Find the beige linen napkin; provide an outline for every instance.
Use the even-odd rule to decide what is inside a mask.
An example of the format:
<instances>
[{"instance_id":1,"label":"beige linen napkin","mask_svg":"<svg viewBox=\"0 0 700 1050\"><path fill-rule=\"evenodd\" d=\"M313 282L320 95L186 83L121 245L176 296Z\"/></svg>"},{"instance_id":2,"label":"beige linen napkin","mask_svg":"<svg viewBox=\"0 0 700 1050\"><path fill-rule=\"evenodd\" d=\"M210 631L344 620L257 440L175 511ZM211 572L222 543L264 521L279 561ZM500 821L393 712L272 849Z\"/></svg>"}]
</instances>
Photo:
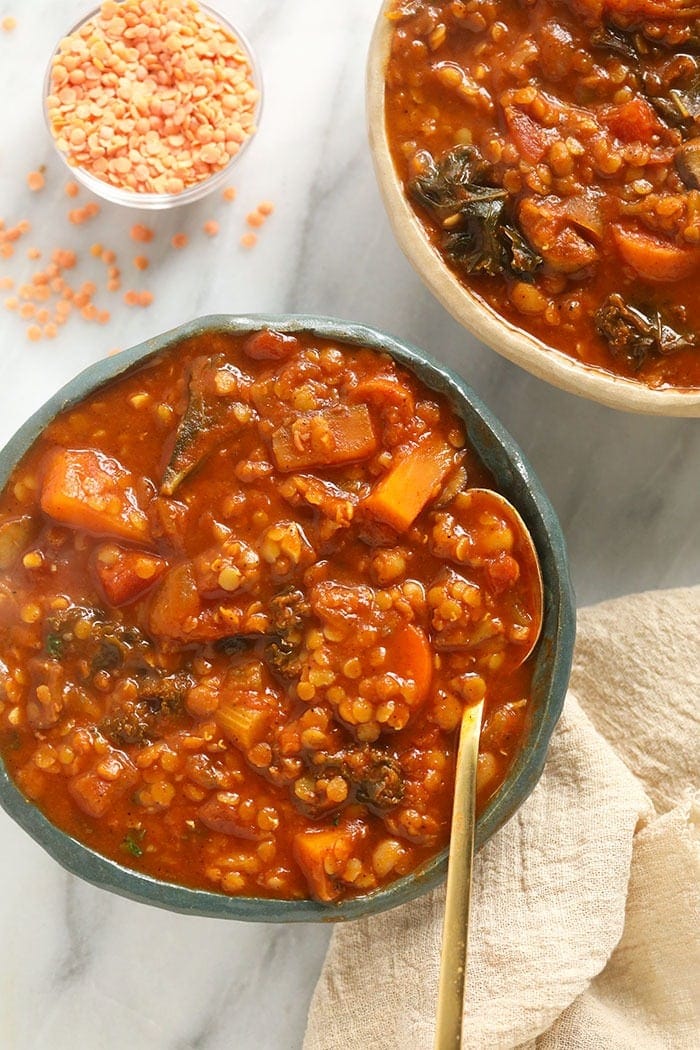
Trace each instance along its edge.
<instances>
[{"instance_id":1,"label":"beige linen napkin","mask_svg":"<svg viewBox=\"0 0 700 1050\"><path fill-rule=\"evenodd\" d=\"M693 790L700 764L700 587L632 596L582 610L570 690L539 785L511 821L483 848L475 862L465 1038L467 1047L488 1050L696 1050L700 1044L700 793ZM391 912L337 927L310 1008L304 1050L429 1050L432 1045L444 897L443 888Z\"/></svg>"}]
</instances>

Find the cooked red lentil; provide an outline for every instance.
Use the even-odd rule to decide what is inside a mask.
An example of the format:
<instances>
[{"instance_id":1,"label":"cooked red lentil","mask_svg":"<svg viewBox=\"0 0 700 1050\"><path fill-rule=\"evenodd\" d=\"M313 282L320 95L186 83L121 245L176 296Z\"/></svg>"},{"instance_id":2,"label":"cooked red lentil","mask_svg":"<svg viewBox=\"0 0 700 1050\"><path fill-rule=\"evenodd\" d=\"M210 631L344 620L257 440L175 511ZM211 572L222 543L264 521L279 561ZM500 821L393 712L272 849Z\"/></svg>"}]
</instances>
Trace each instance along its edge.
<instances>
[{"instance_id":1,"label":"cooked red lentil","mask_svg":"<svg viewBox=\"0 0 700 1050\"><path fill-rule=\"evenodd\" d=\"M530 691L531 663L519 665L532 637L537 569L516 528L489 493L476 490L493 482L466 442L460 421L448 403L385 355L312 337L267 331L194 337L104 386L54 419L15 469L0 498L0 746L7 768L19 787L55 824L99 852L160 879L234 894L334 900L372 890L413 869L444 846L448 838L456 729L464 706L485 697L486 713L479 763L480 806L497 790L519 746Z\"/></svg>"},{"instance_id":2,"label":"cooked red lentil","mask_svg":"<svg viewBox=\"0 0 700 1050\"><path fill-rule=\"evenodd\" d=\"M655 386L700 387L700 299L697 294L700 271L700 34L697 10L671 0L529 0L398 0L388 14L395 22L386 79L387 128L395 165L430 237L460 280L501 314L548 345L586 363Z\"/></svg>"}]
</instances>

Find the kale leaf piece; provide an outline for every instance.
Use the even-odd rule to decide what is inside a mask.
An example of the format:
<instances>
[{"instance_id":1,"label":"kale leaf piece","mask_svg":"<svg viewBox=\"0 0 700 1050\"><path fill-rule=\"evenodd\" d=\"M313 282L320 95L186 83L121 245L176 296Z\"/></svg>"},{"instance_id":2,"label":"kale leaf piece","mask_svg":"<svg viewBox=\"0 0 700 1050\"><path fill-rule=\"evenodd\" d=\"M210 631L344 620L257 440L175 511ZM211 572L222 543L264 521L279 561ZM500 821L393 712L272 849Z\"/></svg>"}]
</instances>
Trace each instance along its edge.
<instances>
[{"instance_id":1,"label":"kale leaf piece","mask_svg":"<svg viewBox=\"0 0 700 1050\"><path fill-rule=\"evenodd\" d=\"M161 485L161 494L172 496L184 480L217 448L231 435L239 433L244 425L237 411L249 381L235 366L227 362L222 353L211 357L196 358L192 363L188 387L187 407L178 427L171 457L166 467Z\"/></svg>"},{"instance_id":2,"label":"kale leaf piece","mask_svg":"<svg viewBox=\"0 0 700 1050\"><path fill-rule=\"evenodd\" d=\"M590 37L591 46L595 49L607 51L636 63L639 59L639 55L629 35L616 27L602 25L593 30Z\"/></svg>"},{"instance_id":3,"label":"kale leaf piece","mask_svg":"<svg viewBox=\"0 0 700 1050\"><path fill-rule=\"evenodd\" d=\"M442 248L446 256L457 266L466 272L492 276L504 273L525 276L532 274L542 261L525 240L508 216L508 194L504 189L487 183L491 169L474 146L462 145L449 150L437 162L428 151L422 151L417 158L423 170L408 183L408 190L415 200L427 210L443 229Z\"/></svg>"},{"instance_id":4,"label":"kale leaf piece","mask_svg":"<svg viewBox=\"0 0 700 1050\"><path fill-rule=\"evenodd\" d=\"M700 121L700 72L691 77L683 79L678 86L660 90L652 75L642 75L642 81L646 96L657 112L671 127L678 128L687 133Z\"/></svg>"},{"instance_id":5,"label":"kale leaf piece","mask_svg":"<svg viewBox=\"0 0 700 1050\"><path fill-rule=\"evenodd\" d=\"M650 357L669 354L696 346L697 342L691 337L677 331L667 323L659 310L644 311L640 308L627 305L619 293L609 295L595 314L595 326L600 335L606 340L613 355L627 360L635 369L639 369Z\"/></svg>"}]
</instances>

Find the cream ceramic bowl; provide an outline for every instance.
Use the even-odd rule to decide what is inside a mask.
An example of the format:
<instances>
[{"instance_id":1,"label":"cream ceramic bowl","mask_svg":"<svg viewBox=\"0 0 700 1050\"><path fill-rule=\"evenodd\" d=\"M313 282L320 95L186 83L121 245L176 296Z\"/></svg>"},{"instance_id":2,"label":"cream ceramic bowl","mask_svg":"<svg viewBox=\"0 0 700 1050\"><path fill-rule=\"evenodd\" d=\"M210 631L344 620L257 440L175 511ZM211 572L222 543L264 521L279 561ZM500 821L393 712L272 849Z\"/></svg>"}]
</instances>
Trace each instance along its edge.
<instances>
[{"instance_id":1,"label":"cream ceramic bowl","mask_svg":"<svg viewBox=\"0 0 700 1050\"><path fill-rule=\"evenodd\" d=\"M688 390L652 389L639 382L610 374L575 360L552 348L503 318L459 281L430 242L421 223L407 199L391 158L386 132L384 98L385 72L394 25L385 16L389 3L385 1L379 14L369 51L367 77L367 114L370 144L377 178L391 224L399 245L428 288L456 320L492 349L529 372L555 386L614 408L631 412L670 416L700 416L700 389Z\"/></svg>"}]
</instances>

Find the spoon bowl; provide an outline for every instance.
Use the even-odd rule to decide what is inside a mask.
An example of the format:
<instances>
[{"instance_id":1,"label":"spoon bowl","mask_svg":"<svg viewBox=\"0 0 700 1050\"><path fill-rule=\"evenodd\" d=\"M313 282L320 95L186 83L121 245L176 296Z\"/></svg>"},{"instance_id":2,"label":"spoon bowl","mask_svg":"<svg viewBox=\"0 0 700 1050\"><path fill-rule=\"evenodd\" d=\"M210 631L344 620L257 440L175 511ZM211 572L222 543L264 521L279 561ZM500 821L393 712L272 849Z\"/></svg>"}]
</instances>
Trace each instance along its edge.
<instances>
[{"instance_id":1,"label":"spoon bowl","mask_svg":"<svg viewBox=\"0 0 700 1050\"><path fill-rule=\"evenodd\" d=\"M456 770L448 865L438 1001L434 1050L458 1050L461 1045L475 829L478 757L483 708L483 701L465 709L461 722ZM518 511L506 498L490 489L476 488L467 490L459 508L459 524L468 531L469 524L478 524L481 529L486 528L487 539L503 551L501 562L504 580L511 579L512 615L501 639L504 643L501 666L510 671L523 664L533 651L541 634L544 611L544 593L542 575L533 538Z\"/></svg>"},{"instance_id":2,"label":"spoon bowl","mask_svg":"<svg viewBox=\"0 0 700 1050\"><path fill-rule=\"evenodd\" d=\"M510 582L508 574L521 567L511 591L512 597L509 622L505 624L506 632L502 667L511 671L523 664L534 650L541 632L544 612L544 593L541 569L533 539L519 512L504 496L490 489L472 488L465 494L469 501L463 512L464 517L478 524L480 528L491 526L495 542L507 541L512 553L505 553L501 563L503 567L503 584Z\"/></svg>"}]
</instances>

